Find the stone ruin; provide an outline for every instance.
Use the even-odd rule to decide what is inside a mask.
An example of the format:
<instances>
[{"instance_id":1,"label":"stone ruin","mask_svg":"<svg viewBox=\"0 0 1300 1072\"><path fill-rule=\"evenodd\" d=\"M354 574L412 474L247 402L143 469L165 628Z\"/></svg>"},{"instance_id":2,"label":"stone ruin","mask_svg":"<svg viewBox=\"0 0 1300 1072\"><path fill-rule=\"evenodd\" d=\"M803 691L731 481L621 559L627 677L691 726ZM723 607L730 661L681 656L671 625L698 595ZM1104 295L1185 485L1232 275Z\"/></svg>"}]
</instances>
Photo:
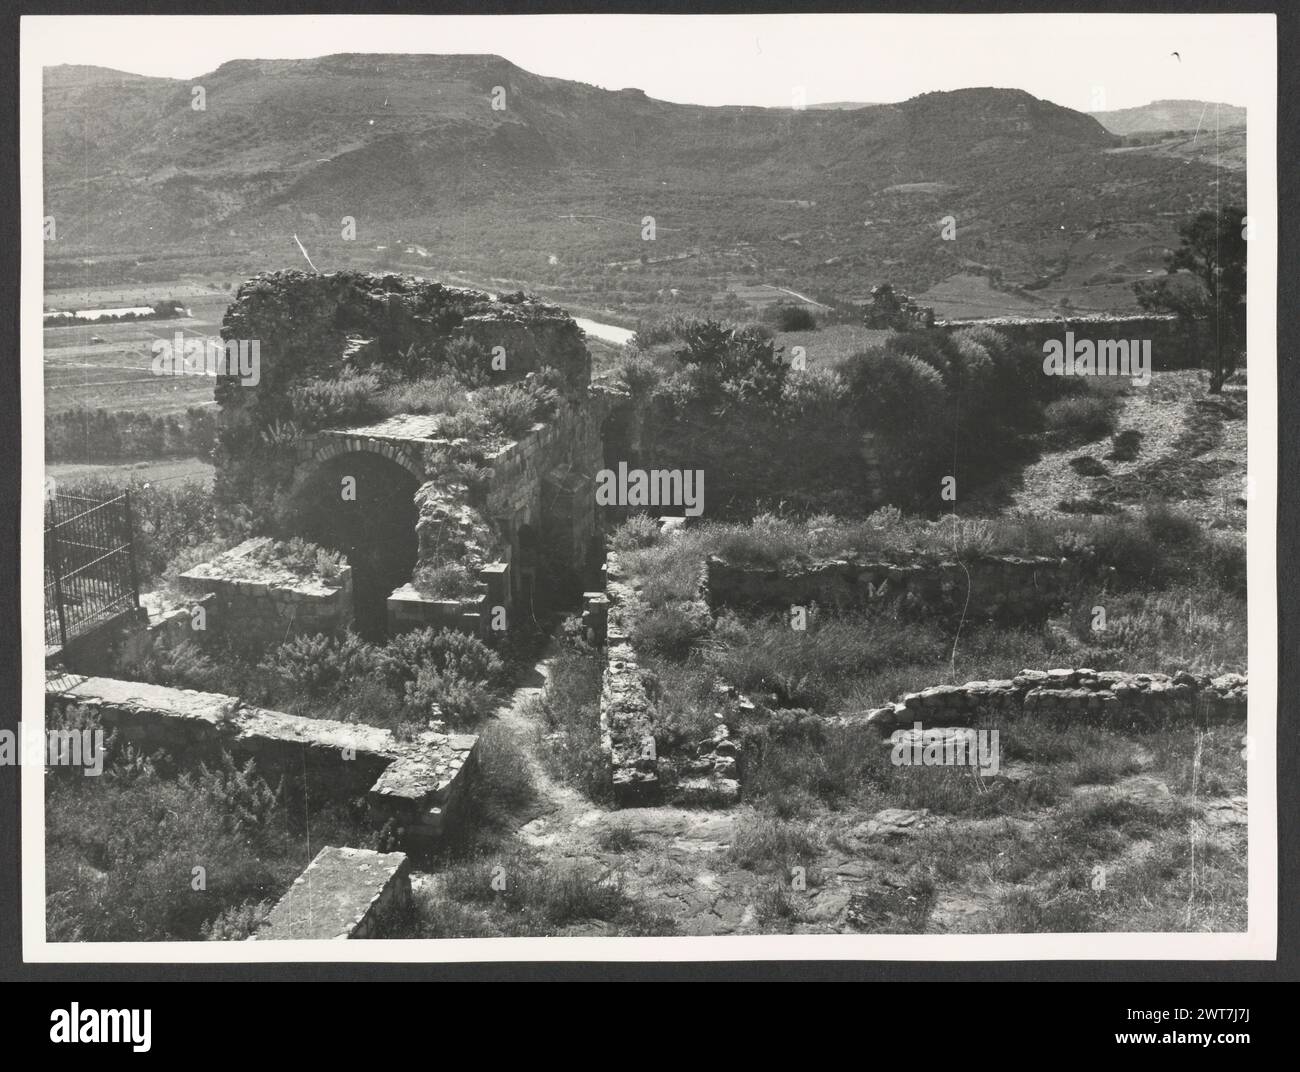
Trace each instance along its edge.
<instances>
[{"instance_id":1,"label":"stone ruin","mask_svg":"<svg viewBox=\"0 0 1300 1072\"><path fill-rule=\"evenodd\" d=\"M519 295L501 297L394 274L277 272L243 283L222 324L226 343L257 341L261 358L255 385L232 375L219 377L215 494L221 516L247 519L254 531L281 539L298 536L345 555L351 568L352 626L370 638L429 624L485 634L515 612L528 613L552 595L577 599L596 551L597 523L592 482L603 463L601 430L607 395L591 384L591 359L578 326L560 308ZM458 427L446 433L439 413L397 413L351 423L312 426L294 408L302 386L365 372L399 374L410 376L454 375L468 387L543 384L555 392L554 414L511 439L498 435L477 441ZM463 576L448 592L431 591L417 583L427 573ZM463 368L465 344L474 344L479 367ZM354 481L354 498L340 496L340 483Z\"/></svg>"},{"instance_id":2,"label":"stone ruin","mask_svg":"<svg viewBox=\"0 0 1300 1072\"><path fill-rule=\"evenodd\" d=\"M218 421L214 492L221 528L249 537L216 558L188 569L177 579L186 605L153 607L148 626L111 642L131 646L172 638L229 635L251 644L274 645L293 635L354 629L373 639L422 626L445 626L489 637L518 614L540 612L551 602L576 604L600 551L593 483L604 462L602 427L613 395L591 382L591 359L578 326L562 309L519 295L500 297L393 274L278 272L243 283L224 319L221 338L258 354L256 376L231 368L217 378ZM269 771L322 770L344 791L365 798L370 816L402 852L327 846L276 906L257 939L374 937L409 898L408 853L423 855L436 845L467 800L478 762L477 736L444 732L440 724L407 738L383 729L243 706L235 697L94 676L108 649L46 675L47 710L84 705L129 741L197 761L227 750ZM543 388L545 417L509 436L501 428L445 430L439 412L388 412L353 421L305 420L294 409L302 388L373 372L407 384L446 375L470 389ZM282 567L269 552L296 538L341 554L347 563L329 577ZM420 577L427 572L460 576L449 593L429 592ZM208 625L201 634L189 631L191 615L201 607ZM338 491L342 477L351 477L357 494L350 500ZM464 368L467 353L480 367Z\"/></svg>"}]
</instances>

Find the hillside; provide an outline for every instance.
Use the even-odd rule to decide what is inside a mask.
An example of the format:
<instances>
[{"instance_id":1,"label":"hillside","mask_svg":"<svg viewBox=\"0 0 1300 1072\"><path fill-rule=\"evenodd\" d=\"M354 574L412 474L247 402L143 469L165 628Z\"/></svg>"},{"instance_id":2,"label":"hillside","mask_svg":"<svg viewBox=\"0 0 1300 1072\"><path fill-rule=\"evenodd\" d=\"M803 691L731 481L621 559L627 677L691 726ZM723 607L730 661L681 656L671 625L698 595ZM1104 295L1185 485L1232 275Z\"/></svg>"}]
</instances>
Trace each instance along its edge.
<instances>
[{"instance_id":1,"label":"hillside","mask_svg":"<svg viewBox=\"0 0 1300 1072\"><path fill-rule=\"evenodd\" d=\"M1246 109L1229 104L1196 100L1159 100L1139 107L1088 113L1112 133L1122 135L1180 130L1214 129L1216 125L1222 130L1246 126Z\"/></svg>"},{"instance_id":2,"label":"hillside","mask_svg":"<svg viewBox=\"0 0 1300 1072\"><path fill-rule=\"evenodd\" d=\"M51 67L45 74L46 211L58 219L60 245L46 267L50 286L175 278L178 273L302 265L291 235L302 237L319 267L370 266L462 273L503 288L518 283L568 301L637 312L668 299L696 307L737 301L733 288L746 282L784 285L815 296L856 298L881 278L918 292L960 274L984 276L1000 287L1047 287L1067 264L1070 248L1101 221L1135 230L1138 248L1172 245L1177 221L1214 201L1214 162L1110 151L1122 143L1093 118L1011 89L971 89L923 95L900 104L803 110L679 105L532 74L496 56L338 55L314 59L233 61L190 83L81 67ZM940 241L940 220L949 214L957 220L958 241ZM1223 197L1240 197L1241 179L1225 174ZM641 239L645 216L655 217L655 241ZM355 241L343 238L341 220L356 219ZM193 85L204 89L204 110L193 109ZM504 109L491 107L497 86L504 90Z\"/></svg>"}]
</instances>

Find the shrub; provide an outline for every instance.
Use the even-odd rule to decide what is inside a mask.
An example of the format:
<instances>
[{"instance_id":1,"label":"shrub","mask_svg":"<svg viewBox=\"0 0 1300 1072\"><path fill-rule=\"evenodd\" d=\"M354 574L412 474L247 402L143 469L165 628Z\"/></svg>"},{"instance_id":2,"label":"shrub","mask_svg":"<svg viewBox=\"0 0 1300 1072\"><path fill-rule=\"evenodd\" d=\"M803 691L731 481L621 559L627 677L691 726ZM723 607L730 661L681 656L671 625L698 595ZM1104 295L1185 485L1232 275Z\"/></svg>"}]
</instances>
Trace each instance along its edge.
<instances>
[{"instance_id":1,"label":"shrub","mask_svg":"<svg viewBox=\"0 0 1300 1072\"><path fill-rule=\"evenodd\" d=\"M1106 466L1093 457L1086 455L1081 455L1070 459L1069 464L1072 469L1081 476L1090 477L1107 475L1108 470Z\"/></svg>"},{"instance_id":2,"label":"shrub","mask_svg":"<svg viewBox=\"0 0 1300 1072\"><path fill-rule=\"evenodd\" d=\"M1052 401L1045 407L1044 417L1047 430L1057 441L1065 444L1092 442L1112 433L1115 425L1114 403L1110 400L1097 394L1082 394Z\"/></svg>"},{"instance_id":3,"label":"shrub","mask_svg":"<svg viewBox=\"0 0 1300 1072\"><path fill-rule=\"evenodd\" d=\"M46 837L47 925L50 940L109 941L190 940L230 933L237 920L254 915L249 905L280 894L307 862L289 852L285 811L277 806L275 793L248 766L236 767L227 755L220 766L165 780L152 762L132 752L112 762L101 779L47 779ZM206 887L196 892L191 885L196 860L203 865Z\"/></svg>"},{"instance_id":4,"label":"shrub","mask_svg":"<svg viewBox=\"0 0 1300 1072\"><path fill-rule=\"evenodd\" d=\"M638 614L632 626L633 641L638 650L677 659L683 658L697 642L708 634L710 622L708 612L702 605L695 603L676 603L647 608Z\"/></svg>"},{"instance_id":5,"label":"shrub","mask_svg":"<svg viewBox=\"0 0 1300 1072\"><path fill-rule=\"evenodd\" d=\"M1140 446L1145 434L1135 429L1126 429L1115 434L1112 438L1112 449L1104 458L1111 461L1131 461L1136 459L1140 451Z\"/></svg>"},{"instance_id":6,"label":"shrub","mask_svg":"<svg viewBox=\"0 0 1300 1072\"><path fill-rule=\"evenodd\" d=\"M485 720L496 708L496 695L482 682L464 678L454 670L442 671L429 666L419 670L414 681L408 682L405 687L405 698L407 706L417 718L440 718L457 727L473 726Z\"/></svg>"},{"instance_id":7,"label":"shrub","mask_svg":"<svg viewBox=\"0 0 1300 1072\"><path fill-rule=\"evenodd\" d=\"M688 370L691 382L699 392L714 402L728 396L740 401L774 406L780 400L788 369L771 340L755 329L728 328L715 320L689 324L682 335L685 346L674 354L680 364Z\"/></svg>"},{"instance_id":8,"label":"shrub","mask_svg":"<svg viewBox=\"0 0 1300 1072\"><path fill-rule=\"evenodd\" d=\"M491 377L491 357L486 348L476 340L467 336L455 336L448 341L443 352L443 360L453 372L456 380L467 386L479 386L488 382Z\"/></svg>"},{"instance_id":9,"label":"shrub","mask_svg":"<svg viewBox=\"0 0 1300 1072\"><path fill-rule=\"evenodd\" d=\"M640 351L633 350L625 356L618 369L617 374L618 381L627 389L634 403L647 398L661 381L662 377L658 367L652 359Z\"/></svg>"},{"instance_id":10,"label":"shrub","mask_svg":"<svg viewBox=\"0 0 1300 1072\"><path fill-rule=\"evenodd\" d=\"M272 905L267 901L251 901L226 909L213 919L202 924L201 933L204 940L229 941L242 941L250 937L267 921Z\"/></svg>"},{"instance_id":11,"label":"shrub","mask_svg":"<svg viewBox=\"0 0 1300 1072\"><path fill-rule=\"evenodd\" d=\"M792 866L808 866L822 850L821 840L815 827L807 823L780 820L750 814L745 816L737 823L729 851L730 858L740 867L756 871L772 871L787 875Z\"/></svg>"},{"instance_id":12,"label":"shrub","mask_svg":"<svg viewBox=\"0 0 1300 1072\"><path fill-rule=\"evenodd\" d=\"M421 594L436 599L469 599L478 593L480 584L479 579L460 563L422 563L413 571L412 584Z\"/></svg>"},{"instance_id":13,"label":"shrub","mask_svg":"<svg viewBox=\"0 0 1300 1072\"><path fill-rule=\"evenodd\" d=\"M1154 503L1147 506L1143 514L1142 523L1153 541L1163 548L1185 549L1201 542L1203 538L1202 530L1196 519L1165 504Z\"/></svg>"},{"instance_id":14,"label":"shrub","mask_svg":"<svg viewBox=\"0 0 1300 1072\"><path fill-rule=\"evenodd\" d=\"M293 418L296 424L307 431L350 423L358 423L374 419L383 413L377 398L381 382L376 374L344 368L335 379L315 379L293 386L289 392Z\"/></svg>"},{"instance_id":15,"label":"shrub","mask_svg":"<svg viewBox=\"0 0 1300 1072\"><path fill-rule=\"evenodd\" d=\"M775 303L763 312L763 320L775 325L782 332L814 331L818 324L813 314L806 306L783 303Z\"/></svg>"},{"instance_id":16,"label":"shrub","mask_svg":"<svg viewBox=\"0 0 1300 1072\"><path fill-rule=\"evenodd\" d=\"M443 373L407 381L401 381L385 387L378 395L377 404L386 414L406 413L423 415L444 414L451 416L464 412L472 406L465 385L454 377Z\"/></svg>"},{"instance_id":17,"label":"shrub","mask_svg":"<svg viewBox=\"0 0 1300 1072\"><path fill-rule=\"evenodd\" d=\"M604 661L600 653L565 652L552 662L550 679L543 694L532 702L533 713L542 726L541 753L545 765L554 777L577 788L592 800L607 800L610 793L610 773L608 757L602 747L600 737L599 703Z\"/></svg>"},{"instance_id":18,"label":"shrub","mask_svg":"<svg viewBox=\"0 0 1300 1072\"><path fill-rule=\"evenodd\" d=\"M829 725L818 717L804 717L796 712L779 711L763 722L745 728L743 743L746 794L784 819L806 815L816 800L835 807L860 796L871 781L881 780L870 772L879 770L885 762L878 732L862 723L839 726Z\"/></svg>"},{"instance_id":19,"label":"shrub","mask_svg":"<svg viewBox=\"0 0 1300 1072\"><path fill-rule=\"evenodd\" d=\"M504 725L494 723L484 728L479 738L478 759L478 773L481 789L478 793L479 806L488 810L488 817L506 821L511 813L528 805L536 799L536 788L530 758Z\"/></svg>"},{"instance_id":20,"label":"shrub","mask_svg":"<svg viewBox=\"0 0 1300 1072\"><path fill-rule=\"evenodd\" d=\"M661 530L657 519L647 514L636 514L629 517L610 537L610 548L617 552L647 548L659 544L661 537Z\"/></svg>"},{"instance_id":21,"label":"shrub","mask_svg":"<svg viewBox=\"0 0 1300 1072\"><path fill-rule=\"evenodd\" d=\"M401 634L391 639L384 651L391 680L399 687L414 681L422 670L430 669L442 674L453 674L465 681L482 683L494 687L502 683L504 668L501 658L478 637L449 629L437 630L431 627Z\"/></svg>"},{"instance_id":22,"label":"shrub","mask_svg":"<svg viewBox=\"0 0 1300 1072\"><path fill-rule=\"evenodd\" d=\"M185 550L209 544L218 528L212 492L202 480L172 484L134 483L130 485L135 557L142 582L162 575L172 559ZM59 486L59 491L101 501L117 497L124 489L113 481L94 478Z\"/></svg>"},{"instance_id":23,"label":"shrub","mask_svg":"<svg viewBox=\"0 0 1300 1072\"><path fill-rule=\"evenodd\" d=\"M259 564L278 566L300 577L318 577L328 583L336 582L340 577L346 565L344 558L338 553L318 546L297 536L285 541L271 541L256 548L248 557L249 561Z\"/></svg>"},{"instance_id":24,"label":"shrub","mask_svg":"<svg viewBox=\"0 0 1300 1072\"><path fill-rule=\"evenodd\" d=\"M1219 536L1208 539L1205 543L1202 565L1205 575L1222 590L1245 599L1247 591L1247 556L1245 542L1238 537Z\"/></svg>"},{"instance_id":25,"label":"shrub","mask_svg":"<svg viewBox=\"0 0 1300 1072\"><path fill-rule=\"evenodd\" d=\"M287 692L304 694L310 698L324 698L336 693L343 683L381 671L386 667L382 652L350 631L338 636L321 634L296 637L278 647L260 664L260 668L276 677Z\"/></svg>"},{"instance_id":26,"label":"shrub","mask_svg":"<svg viewBox=\"0 0 1300 1072\"><path fill-rule=\"evenodd\" d=\"M206 653L191 641L185 640L173 646L159 641L141 648L127 647L120 658L118 671L124 678L172 687L209 691L219 688L225 679L223 673Z\"/></svg>"},{"instance_id":27,"label":"shrub","mask_svg":"<svg viewBox=\"0 0 1300 1072\"><path fill-rule=\"evenodd\" d=\"M513 383L486 392L480 396L479 401L487 426L512 439L517 439L529 431L535 423L554 411L557 397L553 389L538 383L523 384Z\"/></svg>"},{"instance_id":28,"label":"shrub","mask_svg":"<svg viewBox=\"0 0 1300 1072\"><path fill-rule=\"evenodd\" d=\"M923 451L948 422L947 396L942 376L934 367L914 355L876 348L850 356L841 367L841 373L852 401L865 428L896 441L907 441Z\"/></svg>"}]
</instances>

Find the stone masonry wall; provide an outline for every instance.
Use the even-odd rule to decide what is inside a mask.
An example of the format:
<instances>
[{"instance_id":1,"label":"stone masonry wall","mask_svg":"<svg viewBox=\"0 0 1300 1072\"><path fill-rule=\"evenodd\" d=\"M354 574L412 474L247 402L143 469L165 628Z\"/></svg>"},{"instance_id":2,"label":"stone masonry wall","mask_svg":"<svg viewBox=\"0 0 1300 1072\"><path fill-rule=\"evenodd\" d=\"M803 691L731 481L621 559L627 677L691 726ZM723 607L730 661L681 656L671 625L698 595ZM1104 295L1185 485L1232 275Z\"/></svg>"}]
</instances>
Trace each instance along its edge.
<instances>
[{"instance_id":1,"label":"stone masonry wall","mask_svg":"<svg viewBox=\"0 0 1300 1072\"><path fill-rule=\"evenodd\" d=\"M134 682L49 672L46 684L47 711L80 704L98 713L104 726L116 730L127 740L149 751L163 749L188 762L214 758L223 748L239 758L253 758L262 774L299 776L306 770L327 774L341 797L365 794L376 827L391 820L403 847L422 852L440 840L446 824L457 820L477 766L477 736L426 731L401 740L388 730L357 723L307 718L241 704L236 697Z\"/></svg>"},{"instance_id":2,"label":"stone masonry wall","mask_svg":"<svg viewBox=\"0 0 1300 1072\"><path fill-rule=\"evenodd\" d=\"M606 661L600 698L600 725L602 748L610 758L613 790L616 802L626 807L660 802L661 794L657 756L653 748L655 715L652 697L653 681L640 666L630 640L628 614L635 595L621 576L616 555L610 554L606 561L608 609L606 631Z\"/></svg>"},{"instance_id":3,"label":"stone masonry wall","mask_svg":"<svg viewBox=\"0 0 1300 1072\"><path fill-rule=\"evenodd\" d=\"M601 745L610 758L614 797L619 806L638 806L666 801L678 805L725 806L736 802L740 795L738 747L723 713L735 699L734 690L720 688L713 731L704 739L686 744L683 755L660 756L653 745L659 723L658 687L653 675L641 667L630 639L631 623L639 609L640 597L623 576L616 553L607 555L605 593L589 593L583 619L595 636L604 635L606 659L600 698Z\"/></svg>"},{"instance_id":4,"label":"stone masonry wall","mask_svg":"<svg viewBox=\"0 0 1300 1072\"><path fill-rule=\"evenodd\" d=\"M1247 679L1244 675L1226 674L1214 678L1182 671L1171 676L1163 673L1135 673L1081 669L1023 670L1012 679L973 681L960 685L938 685L904 695L899 702L867 712L866 721L886 734L919 721L928 726L967 725L980 717L1027 714L1049 721L1131 727L1157 726L1169 721L1218 722L1245 718L1247 701Z\"/></svg>"},{"instance_id":5,"label":"stone masonry wall","mask_svg":"<svg viewBox=\"0 0 1300 1072\"><path fill-rule=\"evenodd\" d=\"M550 475L551 457L581 472L592 453L589 427L580 414L587 397L591 359L576 323L558 307L519 295L502 297L402 276L344 272L316 275L290 271L262 275L242 285L223 322L222 337L228 342L257 342L260 348L260 379L255 385L231 376L218 377L215 395L220 407L214 493L222 512L243 508L283 526L282 509L310 466L346 450L370 450L390 458L422 481L437 481L440 490L453 491L442 460L435 464L431 456L449 445L431 438L434 421L409 414L365 428L309 433L295 427L293 389L309 379L336 377L345 369L401 368L405 374L427 374L446 367L449 343L470 337L485 347L485 361L501 346L505 364L492 370L494 382L516 380L545 369L558 371L564 408L557 421L565 430L533 445L548 456L528 476L534 486ZM580 516L570 529L589 533L588 519ZM529 488L530 505L536 509L542 493ZM514 488L498 491L498 499L509 499ZM579 436L578 444L562 443L566 435ZM461 499L468 503L467 489L460 487ZM503 462L515 456L508 447Z\"/></svg>"},{"instance_id":6,"label":"stone masonry wall","mask_svg":"<svg viewBox=\"0 0 1300 1072\"><path fill-rule=\"evenodd\" d=\"M353 621L351 568L344 566L337 581L297 577L284 570L249 562L249 556L269 541L266 537L247 540L217 558L193 568L180 576L181 585L197 596L211 593L213 612L208 623L210 631L238 637L241 641L273 647L296 635L341 632Z\"/></svg>"},{"instance_id":7,"label":"stone masonry wall","mask_svg":"<svg viewBox=\"0 0 1300 1072\"><path fill-rule=\"evenodd\" d=\"M399 920L411 899L409 858L403 853L382 853L365 849L328 846L321 850L272 910L263 926L249 941L370 939L383 937L392 923Z\"/></svg>"},{"instance_id":8,"label":"stone masonry wall","mask_svg":"<svg viewBox=\"0 0 1300 1072\"><path fill-rule=\"evenodd\" d=\"M601 423L605 414L600 395L590 394L583 399L562 404L554 418L491 458L485 512L499 524L533 526L559 559L576 567L584 562L597 525L594 479L602 464Z\"/></svg>"},{"instance_id":9,"label":"stone masonry wall","mask_svg":"<svg viewBox=\"0 0 1300 1072\"><path fill-rule=\"evenodd\" d=\"M841 559L771 568L732 565L712 554L706 561L706 598L711 607L739 606L786 610L793 605L817 604L844 608L901 601L905 607L923 613L964 612L971 617L1027 621L1048 615L1068 598L1082 577L1079 564L1068 559L1010 556L989 556L965 563L919 559L904 564L860 559Z\"/></svg>"}]
</instances>

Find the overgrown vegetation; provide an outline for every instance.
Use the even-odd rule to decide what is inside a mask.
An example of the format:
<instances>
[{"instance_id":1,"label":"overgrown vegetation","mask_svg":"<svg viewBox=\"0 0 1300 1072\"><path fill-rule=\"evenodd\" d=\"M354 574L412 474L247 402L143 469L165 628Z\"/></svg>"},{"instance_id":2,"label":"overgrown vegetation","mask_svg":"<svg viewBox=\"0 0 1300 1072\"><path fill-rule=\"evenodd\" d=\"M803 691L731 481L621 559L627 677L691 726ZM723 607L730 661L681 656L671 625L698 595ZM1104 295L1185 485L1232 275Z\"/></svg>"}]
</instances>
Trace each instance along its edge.
<instances>
[{"instance_id":1,"label":"overgrown vegetation","mask_svg":"<svg viewBox=\"0 0 1300 1072\"><path fill-rule=\"evenodd\" d=\"M451 630L428 628L401 634L382 646L368 642L351 633L294 637L269 652L247 651L235 640L215 641L201 649L189 641L175 645L159 644L122 657L120 676L171 686L229 693L248 703L312 717L371 724L404 732L424 727L430 720L440 720L457 729L480 725L503 699L509 673L500 656L476 637Z\"/></svg>"},{"instance_id":2,"label":"overgrown vegetation","mask_svg":"<svg viewBox=\"0 0 1300 1072\"><path fill-rule=\"evenodd\" d=\"M933 512L938 508L939 477L952 476L968 493L1002 474L1028 455L1036 436L1094 438L1112 429L1120 391L1111 385L1043 374L1041 353L980 325L956 331L921 327L889 332L878 345L854 352L833 366L809 362L810 342L786 356L766 329L679 318L640 333L619 373L643 419L645 441L652 443L657 465L704 470L710 482L708 514L714 518L745 517L779 504L806 515L822 512L861 517L863 506L883 494L891 502ZM864 450L879 464L865 465Z\"/></svg>"},{"instance_id":3,"label":"overgrown vegetation","mask_svg":"<svg viewBox=\"0 0 1300 1072\"><path fill-rule=\"evenodd\" d=\"M237 765L227 754L214 764L177 771L174 758L165 753L145 754L109 735L104 773L95 779L55 767L46 779L46 832L47 934L50 941L167 941L244 938L310 861L313 844L367 844L370 837L353 803L345 802L307 807L305 802L327 800L329 795L280 781L270 785L251 762ZM50 720L51 727L86 725L86 714L74 708Z\"/></svg>"}]
</instances>

